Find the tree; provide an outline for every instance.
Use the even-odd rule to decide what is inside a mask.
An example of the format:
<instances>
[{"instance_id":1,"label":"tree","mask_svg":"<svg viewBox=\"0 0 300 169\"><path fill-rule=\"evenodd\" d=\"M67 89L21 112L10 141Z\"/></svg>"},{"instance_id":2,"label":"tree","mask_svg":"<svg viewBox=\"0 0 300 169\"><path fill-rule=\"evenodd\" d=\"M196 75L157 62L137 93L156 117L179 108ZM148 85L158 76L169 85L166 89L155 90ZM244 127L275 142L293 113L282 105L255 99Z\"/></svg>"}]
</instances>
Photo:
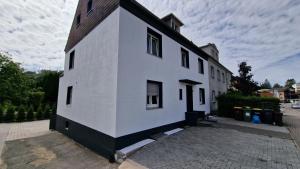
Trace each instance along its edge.
<instances>
[{"instance_id":1,"label":"tree","mask_svg":"<svg viewBox=\"0 0 300 169\"><path fill-rule=\"evenodd\" d=\"M26 117L25 111L26 111L24 106L22 105L21 105L18 110L17 115L17 121L20 122L25 121L25 117Z\"/></svg>"},{"instance_id":2,"label":"tree","mask_svg":"<svg viewBox=\"0 0 300 169\"><path fill-rule=\"evenodd\" d=\"M292 88L293 85L297 83L296 82L295 79L288 79L285 84L285 87L288 88Z\"/></svg>"},{"instance_id":3,"label":"tree","mask_svg":"<svg viewBox=\"0 0 300 169\"><path fill-rule=\"evenodd\" d=\"M51 114L51 109L49 105L47 104L44 109L44 117L45 119L49 119Z\"/></svg>"},{"instance_id":4,"label":"tree","mask_svg":"<svg viewBox=\"0 0 300 169\"><path fill-rule=\"evenodd\" d=\"M271 83L267 80L269 79L265 79L264 83L262 83L260 87L263 89L271 89L272 88Z\"/></svg>"},{"instance_id":5,"label":"tree","mask_svg":"<svg viewBox=\"0 0 300 169\"><path fill-rule=\"evenodd\" d=\"M253 75L254 74L251 74L252 67L247 65L247 63L245 62L241 62L239 65L239 76L235 76L233 77L231 83L232 81L232 87L239 91L244 95L252 95L258 88L258 84L252 79Z\"/></svg>"},{"instance_id":6,"label":"tree","mask_svg":"<svg viewBox=\"0 0 300 169\"><path fill-rule=\"evenodd\" d=\"M19 105L26 102L29 99L26 97L30 87L30 82L26 75L23 73L23 69L20 66L20 64L13 62L11 58L7 55L9 54L0 53L0 100L4 102L5 101L10 101L15 105Z\"/></svg>"},{"instance_id":7,"label":"tree","mask_svg":"<svg viewBox=\"0 0 300 169\"><path fill-rule=\"evenodd\" d=\"M280 85L281 84L276 83L273 85L273 89L276 89L284 87Z\"/></svg>"},{"instance_id":8,"label":"tree","mask_svg":"<svg viewBox=\"0 0 300 169\"><path fill-rule=\"evenodd\" d=\"M58 92L59 83L59 79L62 73L63 72L55 71L43 70L37 76L37 80L36 78L37 83L37 87L40 87L44 93L44 99L45 103L48 103L53 104L57 102Z\"/></svg>"},{"instance_id":9,"label":"tree","mask_svg":"<svg viewBox=\"0 0 300 169\"><path fill-rule=\"evenodd\" d=\"M37 119L39 120L43 119L43 110L41 105L39 105L39 106L36 113L37 113L36 116Z\"/></svg>"},{"instance_id":10,"label":"tree","mask_svg":"<svg viewBox=\"0 0 300 169\"><path fill-rule=\"evenodd\" d=\"M0 104L0 124L4 119L3 118L4 114L4 110L2 106Z\"/></svg>"},{"instance_id":11,"label":"tree","mask_svg":"<svg viewBox=\"0 0 300 169\"><path fill-rule=\"evenodd\" d=\"M33 106L30 106L27 113L27 120L30 121L34 120L34 110Z\"/></svg>"},{"instance_id":12,"label":"tree","mask_svg":"<svg viewBox=\"0 0 300 169\"><path fill-rule=\"evenodd\" d=\"M14 107L10 106L7 111L5 117L5 121L8 122L14 122L15 118L15 111Z\"/></svg>"}]
</instances>

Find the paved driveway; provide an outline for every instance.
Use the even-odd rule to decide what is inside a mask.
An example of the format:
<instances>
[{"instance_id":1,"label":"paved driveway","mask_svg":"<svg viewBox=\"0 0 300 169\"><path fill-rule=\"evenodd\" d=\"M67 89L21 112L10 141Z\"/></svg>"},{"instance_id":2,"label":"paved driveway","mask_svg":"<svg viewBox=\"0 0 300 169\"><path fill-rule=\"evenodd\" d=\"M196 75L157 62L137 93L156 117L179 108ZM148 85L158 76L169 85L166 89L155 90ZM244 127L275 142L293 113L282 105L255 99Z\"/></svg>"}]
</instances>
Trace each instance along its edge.
<instances>
[{"instance_id":1,"label":"paved driveway","mask_svg":"<svg viewBox=\"0 0 300 169\"><path fill-rule=\"evenodd\" d=\"M194 128L189 128L172 136L164 138L145 147L130 157L129 159L145 167L156 169L180 169L184 168L189 169L207 168L216 169L238 169L245 168L280 169L288 169L292 168L296 169L300 168L300 155L299 151L292 140L271 137L260 135L245 133L236 130L207 127L196 127Z\"/></svg>"},{"instance_id":2,"label":"paved driveway","mask_svg":"<svg viewBox=\"0 0 300 169\"><path fill-rule=\"evenodd\" d=\"M0 123L0 166L1 164L1 154L5 141L20 139L24 138L33 137L45 134L49 132L49 120L45 120L41 121L28 122L20 123Z\"/></svg>"},{"instance_id":3,"label":"paved driveway","mask_svg":"<svg viewBox=\"0 0 300 169\"><path fill-rule=\"evenodd\" d=\"M293 138L294 138L298 145L299 147L300 145L300 109L293 109L291 108L291 104L285 104L282 106L282 110L284 113L283 119L285 124L289 129Z\"/></svg>"}]
</instances>

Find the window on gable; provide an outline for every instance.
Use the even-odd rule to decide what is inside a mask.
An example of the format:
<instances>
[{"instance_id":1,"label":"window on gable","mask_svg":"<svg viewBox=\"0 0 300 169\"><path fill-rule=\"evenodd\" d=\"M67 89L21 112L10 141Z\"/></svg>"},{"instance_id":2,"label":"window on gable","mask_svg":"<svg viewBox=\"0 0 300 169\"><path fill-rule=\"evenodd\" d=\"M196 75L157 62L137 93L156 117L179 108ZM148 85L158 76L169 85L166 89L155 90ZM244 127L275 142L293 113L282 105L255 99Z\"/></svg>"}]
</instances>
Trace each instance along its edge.
<instances>
[{"instance_id":1,"label":"window on gable","mask_svg":"<svg viewBox=\"0 0 300 169\"><path fill-rule=\"evenodd\" d=\"M162 46L161 46L162 44L161 35L155 32L149 28L148 27L147 36L147 52L150 54L160 57L162 57Z\"/></svg>"},{"instance_id":2,"label":"window on gable","mask_svg":"<svg viewBox=\"0 0 300 169\"><path fill-rule=\"evenodd\" d=\"M160 82L151 81L147 81L147 108L162 108L162 83Z\"/></svg>"},{"instance_id":3,"label":"window on gable","mask_svg":"<svg viewBox=\"0 0 300 169\"><path fill-rule=\"evenodd\" d=\"M217 70L217 80L220 81L221 79L220 70Z\"/></svg>"},{"instance_id":4,"label":"window on gable","mask_svg":"<svg viewBox=\"0 0 300 169\"><path fill-rule=\"evenodd\" d=\"M223 71L222 73L222 80L224 84L225 82L225 75Z\"/></svg>"},{"instance_id":5,"label":"window on gable","mask_svg":"<svg viewBox=\"0 0 300 169\"><path fill-rule=\"evenodd\" d=\"M69 105L72 103L72 97L73 87L71 86L70 85L67 89L67 95L66 104Z\"/></svg>"},{"instance_id":6,"label":"window on gable","mask_svg":"<svg viewBox=\"0 0 300 169\"><path fill-rule=\"evenodd\" d=\"M212 96L211 101L214 102L215 100L215 96L216 98L215 93L215 91L213 89L212 94Z\"/></svg>"},{"instance_id":7,"label":"window on gable","mask_svg":"<svg viewBox=\"0 0 300 169\"><path fill-rule=\"evenodd\" d=\"M203 88L199 88L199 96L200 104L205 104L205 90Z\"/></svg>"},{"instance_id":8,"label":"window on gable","mask_svg":"<svg viewBox=\"0 0 300 169\"><path fill-rule=\"evenodd\" d=\"M75 51L73 51L70 53L69 64L69 70L73 69L74 67Z\"/></svg>"},{"instance_id":9,"label":"window on gable","mask_svg":"<svg viewBox=\"0 0 300 169\"><path fill-rule=\"evenodd\" d=\"M214 68L215 67L211 66L211 76L213 80L215 77L215 73Z\"/></svg>"},{"instance_id":10,"label":"window on gable","mask_svg":"<svg viewBox=\"0 0 300 169\"><path fill-rule=\"evenodd\" d=\"M90 13L92 10L93 4L93 0L89 0L87 6L87 13Z\"/></svg>"},{"instance_id":11,"label":"window on gable","mask_svg":"<svg viewBox=\"0 0 300 169\"><path fill-rule=\"evenodd\" d=\"M200 74L204 74L204 69L203 60L202 59L198 59L198 71Z\"/></svg>"},{"instance_id":12,"label":"window on gable","mask_svg":"<svg viewBox=\"0 0 300 169\"><path fill-rule=\"evenodd\" d=\"M188 68L189 68L189 55L188 51L182 48L181 51L181 63L183 67Z\"/></svg>"},{"instance_id":13,"label":"window on gable","mask_svg":"<svg viewBox=\"0 0 300 169\"><path fill-rule=\"evenodd\" d=\"M80 13L77 17L76 22L78 27L80 25L81 21L81 15Z\"/></svg>"}]
</instances>

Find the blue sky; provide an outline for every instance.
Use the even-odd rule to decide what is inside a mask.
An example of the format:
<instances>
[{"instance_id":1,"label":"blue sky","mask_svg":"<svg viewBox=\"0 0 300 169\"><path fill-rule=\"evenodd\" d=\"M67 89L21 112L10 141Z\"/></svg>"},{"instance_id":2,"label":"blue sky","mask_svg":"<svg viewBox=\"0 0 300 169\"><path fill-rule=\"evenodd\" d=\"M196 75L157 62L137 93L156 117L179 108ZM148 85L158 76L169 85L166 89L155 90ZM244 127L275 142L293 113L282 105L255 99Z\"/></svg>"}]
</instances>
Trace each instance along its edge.
<instances>
[{"instance_id":1,"label":"blue sky","mask_svg":"<svg viewBox=\"0 0 300 169\"><path fill-rule=\"evenodd\" d=\"M236 74L238 62L246 61L252 66L255 80L262 82L267 77L272 83L277 82L283 84L287 78L294 78L300 83L300 4L300 0L252 0L250 1L240 0L137 0L142 4L158 16L162 17L172 12L186 24L182 29L182 34L200 46L210 43L215 43L219 49L220 53L220 61ZM78 0L45 0L41 1L33 0L10 0L0 2L0 33L1 37L0 46L0 50L9 52L13 55L13 59L21 63L27 69L33 70L48 69L59 70L63 68L64 60L64 48Z\"/></svg>"}]
</instances>

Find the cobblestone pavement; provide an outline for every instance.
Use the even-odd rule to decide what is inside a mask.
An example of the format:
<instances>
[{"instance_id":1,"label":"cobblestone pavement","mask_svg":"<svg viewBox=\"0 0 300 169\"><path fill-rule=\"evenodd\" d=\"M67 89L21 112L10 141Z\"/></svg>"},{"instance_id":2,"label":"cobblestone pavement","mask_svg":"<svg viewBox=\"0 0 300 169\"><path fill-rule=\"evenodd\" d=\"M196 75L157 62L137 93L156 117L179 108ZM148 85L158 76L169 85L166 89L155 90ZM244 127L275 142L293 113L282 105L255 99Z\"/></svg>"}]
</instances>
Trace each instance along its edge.
<instances>
[{"instance_id":1,"label":"cobblestone pavement","mask_svg":"<svg viewBox=\"0 0 300 169\"><path fill-rule=\"evenodd\" d=\"M0 165L1 163L1 154L5 141L13 140L31 137L39 136L47 133L48 131L49 133L49 120L44 120L42 121L27 122L21 123L0 123Z\"/></svg>"},{"instance_id":2,"label":"cobblestone pavement","mask_svg":"<svg viewBox=\"0 0 300 169\"><path fill-rule=\"evenodd\" d=\"M289 129L292 136L295 140L299 147L300 145L300 109L293 109L291 108L291 104L285 104L282 106L282 110L284 113L283 119L285 124Z\"/></svg>"},{"instance_id":3,"label":"cobblestone pavement","mask_svg":"<svg viewBox=\"0 0 300 169\"><path fill-rule=\"evenodd\" d=\"M2 166L0 164L0 169L118 169L118 164L112 164L106 159L81 146L70 139L57 132L52 132L42 136L31 138L17 140L11 141L6 142L3 152L3 160L4 162Z\"/></svg>"},{"instance_id":4,"label":"cobblestone pavement","mask_svg":"<svg viewBox=\"0 0 300 169\"><path fill-rule=\"evenodd\" d=\"M192 127L168 137L165 137L147 146L133 154L129 159L143 166L156 169L179 169L183 168L188 169L208 168L215 169L252 169L256 168L267 169L300 169L300 153L292 140L288 139L284 139L253 134L245 133L236 130L208 127Z\"/></svg>"}]
</instances>

